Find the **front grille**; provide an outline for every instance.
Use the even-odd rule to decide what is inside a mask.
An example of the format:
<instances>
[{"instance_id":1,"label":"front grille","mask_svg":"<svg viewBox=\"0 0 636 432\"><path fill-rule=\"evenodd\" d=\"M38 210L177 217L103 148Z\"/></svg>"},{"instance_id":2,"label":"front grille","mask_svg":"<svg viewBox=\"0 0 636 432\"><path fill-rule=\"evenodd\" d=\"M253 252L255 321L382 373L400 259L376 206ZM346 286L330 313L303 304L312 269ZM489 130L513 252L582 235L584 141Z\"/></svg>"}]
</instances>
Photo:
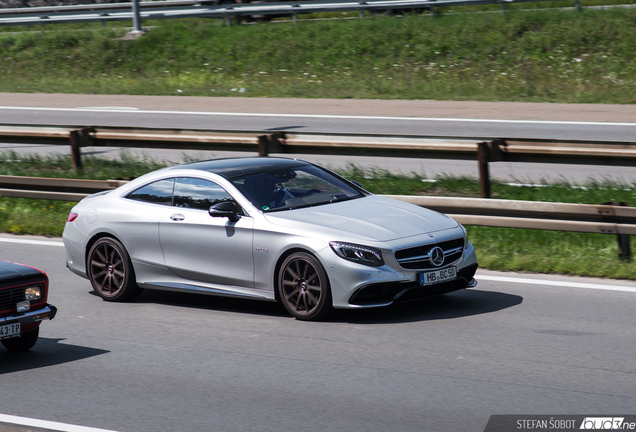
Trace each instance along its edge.
<instances>
[{"instance_id":1,"label":"front grille","mask_svg":"<svg viewBox=\"0 0 636 432\"><path fill-rule=\"evenodd\" d=\"M0 310L12 309L16 307L17 303L23 301L25 298L25 287L21 287L19 288L15 288L3 290L0 290Z\"/></svg>"},{"instance_id":2,"label":"front grille","mask_svg":"<svg viewBox=\"0 0 636 432\"><path fill-rule=\"evenodd\" d=\"M395 257L397 261L402 268L411 270L437 268L451 263L457 260L461 257L464 247L464 237L435 244L424 245L406 249L399 250L395 252ZM444 259L442 263L436 266L429 260L431 250L438 245L444 252Z\"/></svg>"}]
</instances>

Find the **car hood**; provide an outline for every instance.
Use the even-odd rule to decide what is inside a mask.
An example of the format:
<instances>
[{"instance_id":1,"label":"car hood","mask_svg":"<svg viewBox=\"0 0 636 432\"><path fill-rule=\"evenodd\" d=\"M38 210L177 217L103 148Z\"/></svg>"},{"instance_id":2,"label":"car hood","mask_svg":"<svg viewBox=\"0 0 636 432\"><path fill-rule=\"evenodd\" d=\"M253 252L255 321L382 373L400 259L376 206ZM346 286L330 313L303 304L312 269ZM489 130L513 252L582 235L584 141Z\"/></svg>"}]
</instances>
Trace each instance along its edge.
<instances>
[{"instance_id":1,"label":"car hood","mask_svg":"<svg viewBox=\"0 0 636 432\"><path fill-rule=\"evenodd\" d=\"M363 198L299 209L276 212L266 213L266 219L273 224L288 227L322 232L332 234L336 230L347 237L365 239L372 241L389 241L401 238L455 228L458 226L457 222L445 215L428 209L393 199L372 195Z\"/></svg>"},{"instance_id":2,"label":"car hood","mask_svg":"<svg viewBox=\"0 0 636 432\"><path fill-rule=\"evenodd\" d=\"M11 262L2 260L0 260L0 287L24 283L28 283L29 281L42 280L45 276L41 271L34 268Z\"/></svg>"}]
</instances>

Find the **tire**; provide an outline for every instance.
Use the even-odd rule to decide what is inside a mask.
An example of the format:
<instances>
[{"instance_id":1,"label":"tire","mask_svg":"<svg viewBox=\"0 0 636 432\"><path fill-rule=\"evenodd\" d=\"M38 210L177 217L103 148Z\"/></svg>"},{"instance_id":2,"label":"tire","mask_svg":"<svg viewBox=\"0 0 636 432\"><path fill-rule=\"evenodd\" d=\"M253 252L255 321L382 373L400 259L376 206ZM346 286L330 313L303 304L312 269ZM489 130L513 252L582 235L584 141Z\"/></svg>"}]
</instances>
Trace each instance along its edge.
<instances>
[{"instance_id":1,"label":"tire","mask_svg":"<svg viewBox=\"0 0 636 432\"><path fill-rule=\"evenodd\" d=\"M34 329L24 333L19 337L15 337L1 340L1 341L5 348L12 352L22 352L26 351L30 349L36 344L39 334L39 326Z\"/></svg>"},{"instance_id":2,"label":"tire","mask_svg":"<svg viewBox=\"0 0 636 432\"><path fill-rule=\"evenodd\" d=\"M88 277L95 292L106 301L121 302L126 301L138 296L143 290L137 286L133 267L127 251L121 243L115 239L106 237L101 239L94 243L89 252L87 263L87 269Z\"/></svg>"},{"instance_id":3,"label":"tire","mask_svg":"<svg viewBox=\"0 0 636 432\"><path fill-rule=\"evenodd\" d=\"M279 297L284 306L291 315L301 320L318 320L324 318L332 309L330 284L326 273L320 262L313 255L303 252L297 252L286 258L280 268L277 283Z\"/></svg>"}]
</instances>

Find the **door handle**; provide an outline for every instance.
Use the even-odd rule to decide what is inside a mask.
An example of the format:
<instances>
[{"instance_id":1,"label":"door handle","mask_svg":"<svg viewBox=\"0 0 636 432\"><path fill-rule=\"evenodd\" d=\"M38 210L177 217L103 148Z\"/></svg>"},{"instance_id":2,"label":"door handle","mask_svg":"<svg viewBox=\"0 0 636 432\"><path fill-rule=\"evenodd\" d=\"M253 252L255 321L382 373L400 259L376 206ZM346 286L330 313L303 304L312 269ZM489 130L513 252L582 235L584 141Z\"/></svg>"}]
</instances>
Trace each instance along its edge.
<instances>
[{"instance_id":1,"label":"door handle","mask_svg":"<svg viewBox=\"0 0 636 432\"><path fill-rule=\"evenodd\" d=\"M174 221L181 221L185 219L184 215L180 214L174 214L170 216L170 219Z\"/></svg>"}]
</instances>

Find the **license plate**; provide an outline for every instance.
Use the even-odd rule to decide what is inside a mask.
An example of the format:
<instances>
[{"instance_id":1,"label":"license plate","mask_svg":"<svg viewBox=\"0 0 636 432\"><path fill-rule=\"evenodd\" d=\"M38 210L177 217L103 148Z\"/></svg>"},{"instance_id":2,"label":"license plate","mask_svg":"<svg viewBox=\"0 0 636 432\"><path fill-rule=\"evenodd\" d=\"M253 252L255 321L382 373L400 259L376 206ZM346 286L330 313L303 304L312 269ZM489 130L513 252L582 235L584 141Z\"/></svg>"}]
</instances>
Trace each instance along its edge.
<instances>
[{"instance_id":1,"label":"license plate","mask_svg":"<svg viewBox=\"0 0 636 432\"><path fill-rule=\"evenodd\" d=\"M21 330L21 324L19 323L13 323L15 324L1 325L0 326L0 339L1 339L14 336L19 335Z\"/></svg>"},{"instance_id":2,"label":"license plate","mask_svg":"<svg viewBox=\"0 0 636 432\"><path fill-rule=\"evenodd\" d=\"M444 269L423 273L420 274L420 285L428 285L442 282L454 279L457 277L456 267L450 267Z\"/></svg>"}]
</instances>

